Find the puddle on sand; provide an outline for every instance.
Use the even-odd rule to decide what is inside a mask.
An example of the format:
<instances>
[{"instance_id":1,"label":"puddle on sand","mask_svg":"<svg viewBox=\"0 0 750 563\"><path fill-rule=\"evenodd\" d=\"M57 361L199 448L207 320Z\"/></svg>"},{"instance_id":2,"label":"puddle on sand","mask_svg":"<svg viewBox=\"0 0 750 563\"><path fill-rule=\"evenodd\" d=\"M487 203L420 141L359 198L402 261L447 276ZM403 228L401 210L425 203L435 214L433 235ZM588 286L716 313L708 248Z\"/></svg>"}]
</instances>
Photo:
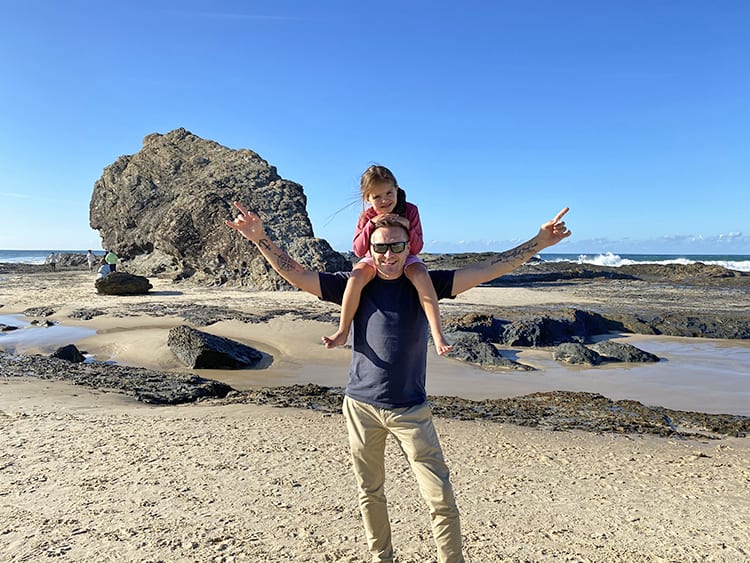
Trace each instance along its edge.
<instances>
[{"instance_id":1,"label":"puddle on sand","mask_svg":"<svg viewBox=\"0 0 750 563\"><path fill-rule=\"evenodd\" d=\"M75 327L56 324L52 326L33 326L23 315L0 315L0 324L19 327L18 329L4 332L0 332L0 349L10 353L20 354L29 352L40 353L51 353L61 346L77 342L82 339L96 334L96 330L82 327Z\"/></svg>"}]
</instances>

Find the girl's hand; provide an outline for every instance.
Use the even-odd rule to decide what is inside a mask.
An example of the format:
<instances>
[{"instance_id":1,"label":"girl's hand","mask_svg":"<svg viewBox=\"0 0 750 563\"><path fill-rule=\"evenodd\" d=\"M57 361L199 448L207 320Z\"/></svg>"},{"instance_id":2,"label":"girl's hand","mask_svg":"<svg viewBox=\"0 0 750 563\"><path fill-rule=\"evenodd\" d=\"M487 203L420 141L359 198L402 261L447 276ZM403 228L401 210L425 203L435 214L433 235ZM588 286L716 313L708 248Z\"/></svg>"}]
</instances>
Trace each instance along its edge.
<instances>
[{"instance_id":1,"label":"girl's hand","mask_svg":"<svg viewBox=\"0 0 750 563\"><path fill-rule=\"evenodd\" d=\"M389 213L387 214L381 214L376 216L371 219L371 222L374 224L381 220L387 219L388 220L397 222L402 225L405 229L410 230L411 226L409 220L404 217L394 213Z\"/></svg>"}]
</instances>

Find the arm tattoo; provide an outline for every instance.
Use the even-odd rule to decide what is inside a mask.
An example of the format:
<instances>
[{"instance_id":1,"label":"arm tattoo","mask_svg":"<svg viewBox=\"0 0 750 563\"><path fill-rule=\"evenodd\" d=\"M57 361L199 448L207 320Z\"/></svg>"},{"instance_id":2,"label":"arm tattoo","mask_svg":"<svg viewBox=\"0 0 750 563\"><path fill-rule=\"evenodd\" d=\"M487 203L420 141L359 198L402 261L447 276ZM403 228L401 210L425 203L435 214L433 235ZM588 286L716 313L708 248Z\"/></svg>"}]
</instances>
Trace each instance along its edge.
<instances>
[{"instance_id":1,"label":"arm tattoo","mask_svg":"<svg viewBox=\"0 0 750 563\"><path fill-rule=\"evenodd\" d=\"M258 246L266 250L270 250L271 248L269 241L266 239L262 239L258 241Z\"/></svg>"},{"instance_id":2,"label":"arm tattoo","mask_svg":"<svg viewBox=\"0 0 750 563\"><path fill-rule=\"evenodd\" d=\"M277 265L281 271L296 271L298 264L286 254L281 253L277 255Z\"/></svg>"},{"instance_id":3,"label":"arm tattoo","mask_svg":"<svg viewBox=\"0 0 750 563\"><path fill-rule=\"evenodd\" d=\"M530 242L502 253L501 255L495 258L492 262L493 265L503 262L514 262L520 260L524 262L530 258L535 252L537 245Z\"/></svg>"}]
</instances>

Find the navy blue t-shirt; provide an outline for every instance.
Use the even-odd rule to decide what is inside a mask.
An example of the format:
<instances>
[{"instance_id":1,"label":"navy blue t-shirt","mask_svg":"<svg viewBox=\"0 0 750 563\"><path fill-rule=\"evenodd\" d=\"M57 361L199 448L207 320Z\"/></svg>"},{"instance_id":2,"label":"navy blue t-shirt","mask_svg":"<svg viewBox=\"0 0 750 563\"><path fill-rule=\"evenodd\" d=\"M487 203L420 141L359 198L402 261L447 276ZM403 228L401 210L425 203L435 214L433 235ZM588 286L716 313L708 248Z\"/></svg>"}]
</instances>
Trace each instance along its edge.
<instances>
[{"instance_id":1,"label":"navy blue t-shirt","mask_svg":"<svg viewBox=\"0 0 750 563\"><path fill-rule=\"evenodd\" d=\"M377 276L365 286L351 328L353 343L352 359L346 395L356 400L384 408L409 407L423 403L426 399L425 383L427 346L429 327L415 288L405 275L395 280L383 280ZM350 272L324 273L319 274L323 300L340 304ZM451 297L454 271L429 271L438 299Z\"/></svg>"}]
</instances>

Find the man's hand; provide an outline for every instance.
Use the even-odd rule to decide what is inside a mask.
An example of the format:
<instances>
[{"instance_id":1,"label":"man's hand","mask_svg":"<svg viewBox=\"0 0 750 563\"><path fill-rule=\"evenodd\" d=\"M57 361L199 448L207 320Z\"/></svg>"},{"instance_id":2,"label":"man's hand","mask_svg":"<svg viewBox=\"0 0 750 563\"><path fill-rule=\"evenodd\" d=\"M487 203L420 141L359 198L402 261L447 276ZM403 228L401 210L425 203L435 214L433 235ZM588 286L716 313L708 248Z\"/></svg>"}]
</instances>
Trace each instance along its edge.
<instances>
[{"instance_id":1,"label":"man's hand","mask_svg":"<svg viewBox=\"0 0 750 563\"><path fill-rule=\"evenodd\" d=\"M239 201L235 201L234 206L238 209L240 213L234 221L225 220L225 225L237 231L250 241L257 243L266 237L262 221L255 213L248 211L246 207Z\"/></svg>"},{"instance_id":2,"label":"man's hand","mask_svg":"<svg viewBox=\"0 0 750 563\"><path fill-rule=\"evenodd\" d=\"M565 238L569 237L573 233L567 229L564 221L561 221L562 217L570 210L566 207L557 214L555 218L543 224L536 238L539 244L545 248L555 245Z\"/></svg>"},{"instance_id":3,"label":"man's hand","mask_svg":"<svg viewBox=\"0 0 750 563\"><path fill-rule=\"evenodd\" d=\"M234 221L225 220L225 225L237 231L244 237L257 245L259 251L277 273L292 285L321 298L321 290L319 281L318 272L306 270L273 242L269 240L264 230L263 222L255 213L251 212L240 202L234 202L234 206L241 212Z\"/></svg>"}]
</instances>

